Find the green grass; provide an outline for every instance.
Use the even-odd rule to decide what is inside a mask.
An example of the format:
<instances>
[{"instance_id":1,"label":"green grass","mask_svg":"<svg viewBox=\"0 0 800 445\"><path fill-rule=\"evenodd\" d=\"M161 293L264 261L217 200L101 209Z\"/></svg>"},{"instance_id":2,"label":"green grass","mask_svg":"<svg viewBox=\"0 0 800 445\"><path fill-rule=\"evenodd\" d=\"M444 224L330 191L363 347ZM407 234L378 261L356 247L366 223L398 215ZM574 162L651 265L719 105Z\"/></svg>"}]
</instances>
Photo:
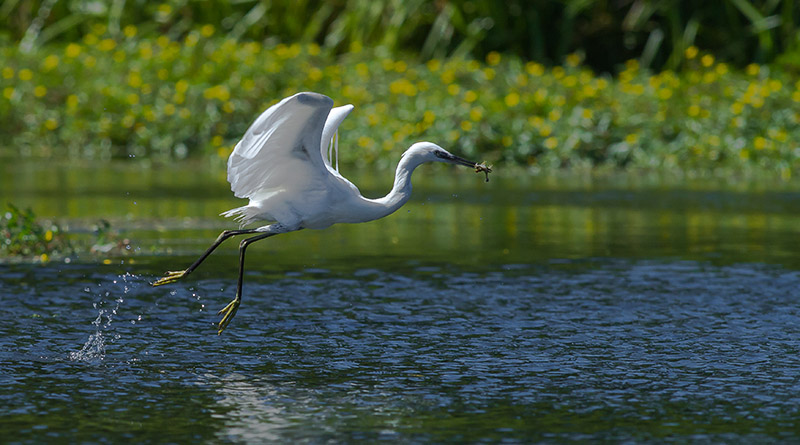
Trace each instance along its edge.
<instances>
[{"instance_id":1,"label":"green grass","mask_svg":"<svg viewBox=\"0 0 800 445\"><path fill-rule=\"evenodd\" d=\"M454 59L425 62L358 48L337 56L314 45L266 45L223 38L209 24L179 40L140 38L134 26L125 27L118 38L111 38L101 25L77 43L46 45L25 54L13 46L0 49L0 132L4 137L4 157L101 160L133 157L165 162L190 156L224 159L250 123L267 106L298 91L311 90L330 95L338 104L353 103L357 108L342 126L342 143L353 147L346 160L354 164L384 167L394 163L399 153L416 140L430 140L467 156L500 164L519 164L534 170L602 166L625 168L767 170L787 178L800 168L800 83L783 73L755 63L738 71L691 46L685 51L686 70L651 73L632 60L616 77L597 75L583 65L580 55L569 55L562 66L549 67L492 52L484 60Z\"/></svg>"}]
</instances>

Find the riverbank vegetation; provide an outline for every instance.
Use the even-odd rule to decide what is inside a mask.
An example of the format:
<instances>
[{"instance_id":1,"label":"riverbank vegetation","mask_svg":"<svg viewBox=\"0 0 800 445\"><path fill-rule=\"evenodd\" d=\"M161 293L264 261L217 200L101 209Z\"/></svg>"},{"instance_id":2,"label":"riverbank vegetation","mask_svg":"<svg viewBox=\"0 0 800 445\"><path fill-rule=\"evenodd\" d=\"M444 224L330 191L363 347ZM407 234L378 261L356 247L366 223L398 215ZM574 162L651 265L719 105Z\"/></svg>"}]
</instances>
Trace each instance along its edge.
<instances>
[{"instance_id":1,"label":"riverbank vegetation","mask_svg":"<svg viewBox=\"0 0 800 445\"><path fill-rule=\"evenodd\" d=\"M317 91L358 108L342 125L343 161L359 166L388 167L413 140L431 140L471 157L497 164L520 165L532 171L593 167L736 171L767 170L787 179L800 167L800 88L792 43L797 40L790 1L760 6L740 0L681 9L667 1L655 6L640 1L618 10L603 2L562 2L536 8L514 3L504 13L486 2L444 3L411 2L401 6L390 2L298 3L313 19L300 21L279 3L213 1L201 8L194 2L167 2L136 9L137 2L112 2L111 7L68 9L62 2L6 2L10 21L1 31L6 43L0 50L0 132L4 136L1 157L91 161L134 158L164 163L189 157L224 160L245 129L262 110L279 99L303 90ZM606 17L602 30L620 29L606 44L622 39L614 50L600 50L585 27L596 17ZM511 44L524 37L511 19L542 25L521 44ZM561 31L548 39L541 33L557 25Z\"/></svg>"}]
</instances>

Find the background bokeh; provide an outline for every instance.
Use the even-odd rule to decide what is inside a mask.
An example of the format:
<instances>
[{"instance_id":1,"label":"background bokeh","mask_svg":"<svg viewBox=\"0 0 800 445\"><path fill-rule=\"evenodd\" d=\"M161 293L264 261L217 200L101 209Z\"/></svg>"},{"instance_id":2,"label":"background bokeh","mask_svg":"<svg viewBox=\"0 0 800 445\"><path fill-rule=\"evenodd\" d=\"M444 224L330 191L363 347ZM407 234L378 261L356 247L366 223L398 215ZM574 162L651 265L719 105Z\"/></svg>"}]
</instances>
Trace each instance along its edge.
<instances>
[{"instance_id":1,"label":"background bokeh","mask_svg":"<svg viewBox=\"0 0 800 445\"><path fill-rule=\"evenodd\" d=\"M789 179L799 166L800 44L800 9L791 1L728 0L715 2L593 1L319 1L53 1L6 0L0 4L0 84L1 156L75 160L137 159L158 162L190 157L222 162L255 116L276 100L302 90L318 91L358 108L343 126L342 142L358 150L343 150L343 162L363 166L392 166L398 152L416 140L431 140L487 162L522 165L533 171L601 167L707 171L765 171Z\"/></svg>"}]
</instances>

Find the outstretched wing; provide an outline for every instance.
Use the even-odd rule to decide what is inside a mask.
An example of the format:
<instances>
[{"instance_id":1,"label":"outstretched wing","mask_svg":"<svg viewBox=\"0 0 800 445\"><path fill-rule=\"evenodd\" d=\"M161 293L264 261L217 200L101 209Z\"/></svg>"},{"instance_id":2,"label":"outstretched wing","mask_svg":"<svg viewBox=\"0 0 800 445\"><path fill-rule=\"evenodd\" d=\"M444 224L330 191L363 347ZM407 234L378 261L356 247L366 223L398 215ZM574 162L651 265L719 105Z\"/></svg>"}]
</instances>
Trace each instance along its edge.
<instances>
[{"instance_id":1,"label":"outstretched wing","mask_svg":"<svg viewBox=\"0 0 800 445\"><path fill-rule=\"evenodd\" d=\"M334 163L331 158L329 149L333 138L340 124L350 113L354 109L354 105L347 105L333 108L330 112L326 120L322 134L321 147L321 152L323 160L325 164L331 172L338 171L338 143L335 144L336 168L333 167Z\"/></svg>"},{"instance_id":2,"label":"outstretched wing","mask_svg":"<svg viewBox=\"0 0 800 445\"><path fill-rule=\"evenodd\" d=\"M259 199L280 190L304 190L314 186L330 174L322 154L321 142L324 128L334 100L317 93L303 92L287 98L272 106L262 113L249 128L234 149L228 160L227 178L236 197L242 198Z\"/></svg>"}]
</instances>

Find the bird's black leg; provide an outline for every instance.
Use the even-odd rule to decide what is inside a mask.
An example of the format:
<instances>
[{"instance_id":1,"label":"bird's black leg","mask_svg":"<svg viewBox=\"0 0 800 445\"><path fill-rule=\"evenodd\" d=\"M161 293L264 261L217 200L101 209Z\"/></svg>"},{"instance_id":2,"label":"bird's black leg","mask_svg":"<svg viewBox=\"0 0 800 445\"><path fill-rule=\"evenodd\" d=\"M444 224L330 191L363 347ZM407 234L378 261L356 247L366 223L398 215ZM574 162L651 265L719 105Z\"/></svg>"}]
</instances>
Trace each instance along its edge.
<instances>
[{"instance_id":1,"label":"bird's black leg","mask_svg":"<svg viewBox=\"0 0 800 445\"><path fill-rule=\"evenodd\" d=\"M184 277L189 274L199 266L220 244L229 238L234 236L247 234L258 233L258 231L254 229L247 229L243 230L228 230L224 231L219 235L214 243L193 263L186 269L181 271L170 271L162 278L152 283L153 286L158 286L174 282Z\"/></svg>"},{"instance_id":2,"label":"bird's black leg","mask_svg":"<svg viewBox=\"0 0 800 445\"><path fill-rule=\"evenodd\" d=\"M269 232L245 239L240 242L240 248L239 269L236 294L235 297L226 307L219 311L218 315L223 315L223 317L220 321L218 327L218 334L221 334L229 324L236 313L241 302L245 256L246 248L252 243L280 233Z\"/></svg>"}]
</instances>

